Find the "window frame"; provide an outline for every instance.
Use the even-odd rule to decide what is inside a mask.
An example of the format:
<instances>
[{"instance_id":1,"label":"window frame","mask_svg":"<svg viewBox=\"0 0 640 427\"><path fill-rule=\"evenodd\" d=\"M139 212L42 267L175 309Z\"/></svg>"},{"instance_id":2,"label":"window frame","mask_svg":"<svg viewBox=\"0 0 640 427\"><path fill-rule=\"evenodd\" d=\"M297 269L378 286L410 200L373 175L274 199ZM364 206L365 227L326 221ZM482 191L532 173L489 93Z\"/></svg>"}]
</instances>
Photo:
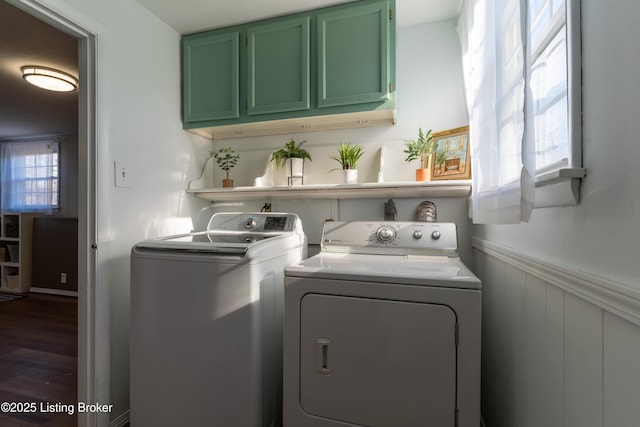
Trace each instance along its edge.
<instances>
[{"instance_id":1,"label":"window frame","mask_svg":"<svg viewBox=\"0 0 640 427\"><path fill-rule=\"evenodd\" d=\"M24 192L25 198L23 206L36 211L46 211L51 210L56 211L60 209L60 143L56 141L51 143L57 144L56 152L48 153L28 154L34 157L35 162L34 166L26 166L34 169L36 176L30 177L25 176L23 182L25 186L25 190ZM38 166L37 164L38 156L55 156L55 175L40 177L38 176L38 170L42 168L46 169L50 166ZM32 204L28 203L29 197L34 197L37 199L39 194L51 194L52 194L51 198L55 192L55 204L46 205L40 204ZM46 192L38 191L38 189L28 189L29 185L37 187L38 183L43 181L45 182L49 180L51 181L51 186L55 181L55 190L49 190Z\"/></svg>"},{"instance_id":2,"label":"window frame","mask_svg":"<svg viewBox=\"0 0 640 427\"><path fill-rule=\"evenodd\" d=\"M24 175L15 180L22 189L17 194L12 190L8 191L8 197L12 199L20 195L17 205L15 199L6 206L4 205L5 199L5 195L2 196L2 210L8 212L59 212L61 209L61 177L62 173L61 168L62 159L61 152L61 141L57 138L45 138L41 139L21 139L9 141L0 141L3 146L2 153L0 160L3 164L6 162L12 163L11 158L21 158L20 162L24 164L20 169L24 169ZM45 144L56 147L49 152L39 152L35 149L21 153L10 153L5 151L4 144L10 145L35 144ZM48 166L37 166L37 160L38 156L51 156L56 155L55 171L57 175L38 177L37 173L40 168L48 168ZM37 198L38 193L43 194L52 194L55 192L55 204L27 204L27 201L30 196ZM28 184L37 185L37 183L43 181L55 181L55 190L44 192L27 190ZM35 163L33 166L27 166L27 158L32 156ZM28 177L26 171L30 168L34 170L36 176ZM6 184L5 180L12 180L10 176L2 176L3 191ZM7 184L12 187L17 184ZM10 165L8 169L15 167Z\"/></svg>"},{"instance_id":3,"label":"window frame","mask_svg":"<svg viewBox=\"0 0 640 427\"><path fill-rule=\"evenodd\" d=\"M581 181L586 175L586 170L583 166L582 159L582 73L581 42L581 15L580 0L565 0L565 28L567 72L567 135L569 147L567 163L551 165L543 169L536 168L535 186L536 184L535 207L545 207L575 205L580 202L580 187ZM533 58L527 58L526 73L526 83L530 84L531 73L533 62ZM529 7L529 0L526 1L526 31L528 40L530 35ZM545 46L549 45L559 32L555 31Z\"/></svg>"}]
</instances>

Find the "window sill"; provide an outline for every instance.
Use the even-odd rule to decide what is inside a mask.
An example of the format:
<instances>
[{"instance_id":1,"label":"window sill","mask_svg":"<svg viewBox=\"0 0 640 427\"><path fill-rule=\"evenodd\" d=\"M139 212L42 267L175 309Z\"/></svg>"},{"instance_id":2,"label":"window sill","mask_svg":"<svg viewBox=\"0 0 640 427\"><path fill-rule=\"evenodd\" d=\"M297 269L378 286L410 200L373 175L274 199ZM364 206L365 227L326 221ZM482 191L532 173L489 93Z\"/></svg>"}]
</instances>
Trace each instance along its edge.
<instances>
[{"instance_id":1,"label":"window sill","mask_svg":"<svg viewBox=\"0 0 640 427\"><path fill-rule=\"evenodd\" d=\"M582 168L563 168L538 175L536 179L535 208L573 206L577 205L580 200L580 187L582 179L586 176L586 169Z\"/></svg>"}]
</instances>

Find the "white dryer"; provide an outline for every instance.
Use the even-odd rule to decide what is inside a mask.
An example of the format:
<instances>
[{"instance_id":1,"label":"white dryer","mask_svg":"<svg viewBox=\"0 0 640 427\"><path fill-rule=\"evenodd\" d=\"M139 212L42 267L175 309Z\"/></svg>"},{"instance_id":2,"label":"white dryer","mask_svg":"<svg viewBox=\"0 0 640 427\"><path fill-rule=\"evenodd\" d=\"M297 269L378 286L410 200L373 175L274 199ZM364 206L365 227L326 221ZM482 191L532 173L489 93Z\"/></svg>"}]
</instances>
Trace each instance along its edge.
<instances>
[{"instance_id":1,"label":"white dryer","mask_svg":"<svg viewBox=\"0 0 640 427\"><path fill-rule=\"evenodd\" d=\"M376 222L326 222L323 232L321 253L285 269L284 427L326 427L349 426L388 427L436 426L441 427L476 427L480 425L480 352L481 282L458 258L456 226L450 223Z\"/></svg>"},{"instance_id":2,"label":"white dryer","mask_svg":"<svg viewBox=\"0 0 640 427\"><path fill-rule=\"evenodd\" d=\"M298 262L306 256L307 245L300 220L295 214L273 213L220 213L212 216L206 232L167 237L141 242L131 250L131 408L130 413L131 425L139 427L212 426L264 427L282 425L282 330L284 271L285 265Z\"/></svg>"}]
</instances>

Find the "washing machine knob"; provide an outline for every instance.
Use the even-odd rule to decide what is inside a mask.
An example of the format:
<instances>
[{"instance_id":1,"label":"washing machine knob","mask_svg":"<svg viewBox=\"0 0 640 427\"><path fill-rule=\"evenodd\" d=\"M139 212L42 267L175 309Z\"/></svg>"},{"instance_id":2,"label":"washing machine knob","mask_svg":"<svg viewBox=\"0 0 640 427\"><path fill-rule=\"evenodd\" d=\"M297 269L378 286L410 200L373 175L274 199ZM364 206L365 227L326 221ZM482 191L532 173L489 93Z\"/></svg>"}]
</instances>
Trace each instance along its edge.
<instances>
[{"instance_id":1,"label":"washing machine knob","mask_svg":"<svg viewBox=\"0 0 640 427\"><path fill-rule=\"evenodd\" d=\"M395 230L391 227L386 225L379 227L376 231L376 237L378 241L384 243L392 241L395 238L396 234Z\"/></svg>"},{"instance_id":2,"label":"washing machine knob","mask_svg":"<svg viewBox=\"0 0 640 427\"><path fill-rule=\"evenodd\" d=\"M413 234L413 238L417 240L418 239L422 238L422 231L418 230L414 230Z\"/></svg>"},{"instance_id":3,"label":"washing machine knob","mask_svg":"<svg viewBox=\"0 0 640 427\"><path fill-rule=\"evenodd\" d=\"M441 237L441 235L440 231L433 231L431 234L432 239L437 240Z\"/></svg>"},{"instance_id":4,"label":"washing machine knob","mask_svg":"<svg viewBox=\"0 0 640 427\"><path fill-rule=\"evenodd\" d=\"M244 228L248 229L252 229L256 227L257 224L255 218L249 217L251 218L247 218L247 219L244 223Z\"/></svg>"}]
</instances>

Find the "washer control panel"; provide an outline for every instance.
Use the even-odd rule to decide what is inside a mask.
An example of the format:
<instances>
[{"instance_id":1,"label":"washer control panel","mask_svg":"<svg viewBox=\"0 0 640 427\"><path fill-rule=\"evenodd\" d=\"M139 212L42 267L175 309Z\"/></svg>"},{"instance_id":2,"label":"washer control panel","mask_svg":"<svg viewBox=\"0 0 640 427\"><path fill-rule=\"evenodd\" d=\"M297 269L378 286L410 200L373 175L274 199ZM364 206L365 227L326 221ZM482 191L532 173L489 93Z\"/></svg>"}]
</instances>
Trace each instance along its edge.
<instances>
[{"instance_id":1,"label":"washer control panel","mask_svg":"<svg viewBox=\"0 0 640 427\"><path fill-rule=\"evenodd\" d=\"M207 227L208 231L241 232L289 232L294 231L298 226L299 219L295 214L281 213L274 213L252 212L250 213L217 213L212 216Z\"/></svg>"},{"instance_id":2,"label":"washer control panel","mask_svg":"<svg viewBox=\"0 0 640 427\"><path fill-rule=\"evenodd\" d=\"M398 254L422 253L457 256L457 234L456 225L452 223L395 222L346 221L348 222L326 222L323 230L322 251L361 253Z\"/></svg>"}]
</instances>

